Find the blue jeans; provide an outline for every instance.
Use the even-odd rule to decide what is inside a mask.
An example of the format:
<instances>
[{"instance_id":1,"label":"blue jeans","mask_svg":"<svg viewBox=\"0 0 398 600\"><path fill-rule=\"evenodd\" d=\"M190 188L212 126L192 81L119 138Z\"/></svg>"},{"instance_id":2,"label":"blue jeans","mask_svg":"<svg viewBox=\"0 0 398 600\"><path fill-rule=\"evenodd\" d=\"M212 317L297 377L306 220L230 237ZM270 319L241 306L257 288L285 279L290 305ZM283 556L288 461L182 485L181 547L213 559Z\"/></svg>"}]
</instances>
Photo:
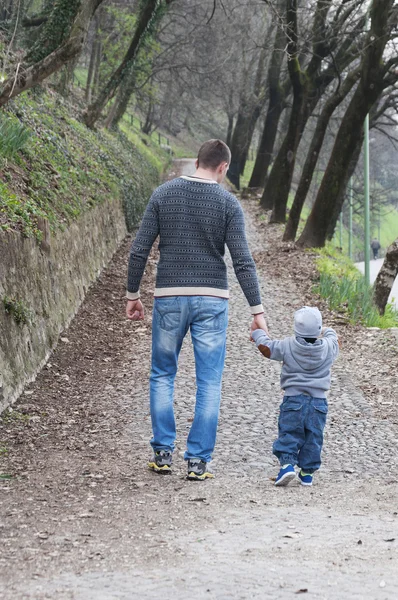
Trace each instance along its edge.
<instances>
[{"instance_id":1,"label":"blue jeans","mask_svg":"<svg viewBox=\"0 0 398 600\"><path fill-rule=\"evenodd\" d=\"M321 467L321 454L323 442L323 435L328 409L326 398L316 398L303 394L296 396L285 396L281 405L278 426L279 435L273 446L273 454L278 457L281 465L288 464L298 465L305 473L312 473Z\"/></svg>"},{"instance_id":2,"label":"blue jeans","mask_svg":"<svg viewBox=\"0 0 398 600\"><path fill-rule=\"evenodd\" d=\"M226 346L226 332L228 320L228 301L221 298L202 296L177 296L171 297L155 298L153 316L152 345L152 364L150 380L150 406L153 435L151 445L155 451L163 449L173 451L176 435L176 427L173 407L174 385L179 355L184 337L190 328L195 358L197 391L194 417L187 441L187 450L184 456L186 460L197 457L209 462L215 445L221 395L221 388Z\"/></svg>"}]
</instances>

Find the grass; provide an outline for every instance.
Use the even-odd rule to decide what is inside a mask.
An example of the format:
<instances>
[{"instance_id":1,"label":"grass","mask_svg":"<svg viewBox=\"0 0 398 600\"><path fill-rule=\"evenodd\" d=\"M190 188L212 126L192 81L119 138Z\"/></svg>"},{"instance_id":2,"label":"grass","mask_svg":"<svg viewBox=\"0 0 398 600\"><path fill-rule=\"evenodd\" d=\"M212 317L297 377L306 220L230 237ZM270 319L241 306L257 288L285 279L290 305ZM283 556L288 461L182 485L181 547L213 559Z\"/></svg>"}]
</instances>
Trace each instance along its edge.
<instances>
[{"instance_id":1,"label":"grass","mask_svg":"<svg viewBox=\"0 0 398 600\"><path fill-rule=\"evenodd\" d=\"M12 409L8 409L1 414L1 419L5 424L10 423L17 423L26 424L28 423L30 419L30 415L21 413L17 411Z\"/></svg>"},{"instance_id":2,"label":"grass","mask_svg":"<svg viewBox=\"0 0 398 600\"><path fill-rule=\"evenodd\" d=\"M0 119L0 157L4 159L12 159L25 145L32 133L15 117L13 116L2 115Z\"/></svg>"},{"instance_id":3,"label":"grass","mask_svg":"<svg viewBox=\"0 0 398 600\"><path fill-rule=\"evenodd\" d=\"M52 231L65 228L82 213L112 197L121 199L125 208L127 224L130 230L138 221L153 188L157 183L169 159L168 155L152 142L144 143L141 136L110 133L106 130L91 131L75 117L74 111L54 92L38 92L30 91L8 104L1 121L7 120L14 124L22 123L23 131L30 131L30 136L23 139L16 136L8 153L12 160L8 159L7 168L0 169L0 231L20 231L26 236L41 239L41 233L37 226L37 219L41 217L48 220Z\"/></svg>"},{"instance_id":4,"label":"grass","mask_svg":"<svg viewBox=\"0 0 398 600\"><path fill-rule=\"evenodd\" d=\"M243 188L248 187L248 186L254 166L255 162L254 160L247 160L245 166L244 172L240 179L240 184L241 188Z\"/></svg>"},{"instance_id":5,"label":"grass","mask_svg":"<svg viewBox=\"0 0 398 600\"><path fill-rule=\"evenodd\" d=\"M162 173L164 169L169 163L171 158L169 154L165 151L149 136L141 132L136 131L132 126L128 125L126 121L122 121L119 126L121 130L126 136L127 138L158 172Z\"/></svg>"},{"instance_id":6,"label":"grass","mask_svg":"<svg viewBox=\"0 0 398 600\"><path fill-rule=\"evenodd\" d=\"M74 84L78 85L78 87L86 88L84 87L86 87L88 72L88 68L79 67L74 70Z\"/></svg>"},{"instance_id":7,"label":"grass","mask_svg":"<svg viewBox=\"0 0 398 600\"><path fill-rule=\"evenodd\" d=\"M361 323L368 327L378 327L382 329L398 326L398 312L393 305L388 304L384 315L380 315L373 301L373 287L366 283L364 277L350 260L339 252L332 244L328 244L324 249L316 250L317 254L316 263L320 275L319 282L314 291L327 300L329 308L348 314L349 321L353 324Z\"/></svg>"}]
</instances>

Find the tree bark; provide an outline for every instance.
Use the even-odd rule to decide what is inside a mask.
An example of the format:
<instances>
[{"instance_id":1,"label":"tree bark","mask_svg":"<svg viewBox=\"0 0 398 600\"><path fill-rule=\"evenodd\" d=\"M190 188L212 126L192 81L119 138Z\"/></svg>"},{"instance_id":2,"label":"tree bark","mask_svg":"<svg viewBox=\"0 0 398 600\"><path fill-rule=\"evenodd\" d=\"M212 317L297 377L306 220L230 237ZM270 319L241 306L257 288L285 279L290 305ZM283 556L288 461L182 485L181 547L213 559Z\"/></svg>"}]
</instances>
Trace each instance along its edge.
<instances>
[{"instance_id":1,"label":"tree bark","mask_svg":"<svg viewBox=\"0 0 398 600\"><path fill-rule=\"evenodd\" d=\"M99 24L98 19L99 18L95 17L95 29L94 34L90 56L87 78L85 93L85 99L87 103L91 103L91 88L93 80L96 60L97 56L97 52L99 29Z\"/></svg>"},{"instance_id":2,"label":"tree bark","mask_svg":"<svg viewBox=\"0 0 398 600\"><path fill-rule=\"evenodd\" d=\"M341 189L347 181L347 173L350 162L355 152L363 123L366 116L383 91L384 84L383 79L385 73L382 58L384 49L389 38L390 25L389 16L393 0L374 0L371 9L371 29L367 37L367 41L361 63L361 78L342 121L335 142L317 197L303 232L298 241L299 245L305 247L324 247L328 230L336 205L336 199L340 197Z\"/></svg>"},{"instance_id":3,"label":"tree bark","mask_svg":"<svg viewBox=\"0 0 398 600\"><path fill-rule=\"evenodd\" d=\"M263 187L265 182L268 170L272 157L280 117L285 107L284 103L289 86L280 84L280 75L285 54L282 50L285 38L285 33L281 25L282 24L278 24L275 38L273 51L268 72L268 80L269 102L264 126L252 174L249 183L249 188Z\"/></svg>"},{"instance_id":4,"label":"tree bark","mask_svg":"<svg viewBox=\"0 0 398 600\"><path fill-rule=\"evenodd\" d=\"M226 143L229 148L231 144L233 130L234 120L234 116L230 114L227 115L228 119L228 125L226 139Z\"/></svg>"},{"instance_id":5,"label":"tree bark","mask_svg":"<svg viewBox=\"0 0 398 600\"><path fill-rule=\"evenodd\" d=\"M360 71L357 69L347 76L344 82L326 102L317 123L304 166L286 226L283 238L284 241L291 241L295 239L302 209L305 201L312 181L313 175L323 143L329 121L334 111L350 91L360 76Z\"/></svg>"},{"instance_id":6,"label":"tree bark","mask_svg":"<svg viewBox=\"0 0 398 600\"><path fill-rule=\"evenodd\" d=\"M381 269L379 272L374 285L374 300L380 314L384 314L388 299L395 280L398 274L398 237L388 249Z\"/></svg>"},{"instance_id":7,"label":"tree bark","mask_svg":"<svg viewBox=\"0 0 398 600\"><path fill-rule=\"evenodd\" d=\"M91 94L94 95L98 92L100 84L101 64L103 48L102 44L102 40L99 38L97 43L95 59L93 79L92 86L92 90Z\"/></svg>"},{"instance_id":8,"label":"tree bark","mask_svg":"<svg viewBox=\"0 0 398 600\"><path fill-rule=\"evenodd\" d=\"M114 95L117 89L132 68L139 49L148 28L155 17L160 5L159 0L146 0L137 22L137 24L131 44L118 68L114 72L107 83L101 91L96 99L88 108L84 116L84 121L88 127L93 128L100 116L103 109L107 103Z\"/></svg>"},{"instance_id":9,"label":"tree bark","mask_svg":"<svg viewBox=\"0 0 398 600\"><path fill-rule=\"evenodd\" d=\"M350 161L349 166L341 183L340 189L336 199L334 210L328 226L326 239L330 241L334 236L336 228L345 200L347 186L351 177L354 173L361 153L364 137L363 128L360 132L354 153Z\"/></svg>"},{"instance_id":10,"label":"tree bark","mask_svg":"<svg viewBox=\"0 0 398 600\"><path fill-rule=\"evenodd\" d=\"M131 97L134 91L136 83L136 77L134 71L131 71L127 79L122 83L118 90L113 107L112 113L107 121L107 127L110 129L116 129L119 123L126 111Z\"/></svg>"},{"instance_id":11,"label":"tree bark","mask_svg":"<svg viewBox=\"0 0 398 600\"><path fill-rule=\"evenodd\" d=\"M40 83L50 75L58 70L65 64L79 55L84 45L85 40L90 21L97 8L105 0L87 0L81 4L81 9L77 15L70 30L69 36L61 45L40 61L25 69L18 68L15 74L4 83L0 92L0 106L4 105L12 98Z\"/></svg>"}]
</instances>

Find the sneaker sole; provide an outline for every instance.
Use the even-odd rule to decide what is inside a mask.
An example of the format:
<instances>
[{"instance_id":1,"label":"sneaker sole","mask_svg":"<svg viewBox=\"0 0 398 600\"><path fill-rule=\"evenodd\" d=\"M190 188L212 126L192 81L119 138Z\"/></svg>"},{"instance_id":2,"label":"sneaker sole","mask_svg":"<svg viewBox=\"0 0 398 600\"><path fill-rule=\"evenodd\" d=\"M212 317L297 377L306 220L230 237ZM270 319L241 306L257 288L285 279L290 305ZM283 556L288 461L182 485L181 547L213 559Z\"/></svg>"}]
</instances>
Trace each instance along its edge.
<instances>
[{"instance_id":1,"label":"sneaker sole","mask_svg":"<svg viewBox=\"0 0 398 600\"><path fill-rule=\"evenodd\" d=\"M299 477L301 485L309 487L310 486L312 486L312 482L309 483L303 482Z\"/></svg>"},{"instance_id":2,"label":"sneaker sole","mask_svg":"<svg viewBox=\"0 0 398 600\"><path fill-rule=\"evenodd\" d=\"M290 482L296 478L296 474L293 472L287 472L289 473L285 473L278 481L276 481L274 485L278 487L279 486L287 486Z\"/></svg>"},{"instance_id":3,"label":"sneaker sole","mask_svg":"<svg viewBox=\"0 0 398 600\"><path fill-rule=\"evenodd\" d=\"M207 472L203 473L202 475L198 475L193 472L189 472L187 475L187 479L190 480L195 480L202 481L208 478L211 479L215 477L214 474Z\"/></svg>"},{"instance_id":4,"label":"sneaker sole","mask_svg":"<svg viewBox=\"0 0 398 600\"><path fill-rule=\"evenodd\" d=\"M171 468L169 465L165 465L161 467L160 467L154 462L149 462L148 464L148 468L153 471L159 474L171 474Z\"/></svg>"}]
</instances>

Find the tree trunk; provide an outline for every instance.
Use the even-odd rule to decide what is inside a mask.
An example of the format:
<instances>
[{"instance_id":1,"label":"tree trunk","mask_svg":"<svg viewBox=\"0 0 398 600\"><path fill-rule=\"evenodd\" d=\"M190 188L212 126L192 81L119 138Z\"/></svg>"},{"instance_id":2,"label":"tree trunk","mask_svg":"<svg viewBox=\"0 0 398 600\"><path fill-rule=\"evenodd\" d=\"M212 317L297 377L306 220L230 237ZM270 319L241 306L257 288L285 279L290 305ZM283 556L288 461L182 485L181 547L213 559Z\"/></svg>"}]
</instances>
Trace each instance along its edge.
<instances>
[{"instance_id":1,"label":"tree trunk","mask_svg":"<svg viewBox=\"0 0 398 600\"><path fill-rule=\"evenodd\" d=\"M154 106L152 101L150 101L148 107L148 109L146 115L146 119L144 124L142 128L143 133L150 135L151 131L152 131L153 121L154 110Z\"/></svg>"},{"instance_id":2,"label":"tree trunk","mask_svg":"<svg viewBox=\"0 0 398 600\"><path fill-rule=\"evenodd\" d=\"M50 75L58 70L64 65L78 56L83 48L89 25L92 17L98 7L104 0L86 0L82 5L70 30L69 37L56 49L47 56L38 62L27 68L21 69L17 68L16 73L3 84L0 93L0 106L4 105L12 98L40 83Z\"/></svg>"},{"instance_id":3,"label":"tree trunk","mask_svg":"<svg viewBox=\"0 0 398 600\"><path fill-rule=\"evenodd\" d=\"M61 71L61 75L59 84L58 88L60 93L65 97L67 97L70 91L70 87L73 83L74 73L77 63L78 57L72 60L64 66Z\"/></svg>"},{"instance_id":4,"label":"tree trunk","mask_svg":"<svg viewBox=\"0 0 398 600\"><path fill-rule=\"evenodd\" d=\"M147 31L156 15L160 6L158 0L147 0L144 4L138 19L136 28L130 46L118 68L114 72L107 83L101 91L96 99L88 108L85 114L84 120L87 126L93 128L106 104L113 96L125 77L129 75L134 64L138 51Z\"/></svg>"},{"instance_id":5,"label":"tree trunk","mask_svg":"<svg viewBox=\"0 0 398 600\"><path fill-rule=\"evenodd\" d=\"M94 95L98 92L100 83L101 66L102 56L102 40L98 38L97 44L95 60L92 86L92 90L91 94Z\"/></svg>"},{"instance_id":6,"label":"tree trunk","mask_svg":"<svg viewBox=\"0 0 398 600\"><path fill-rule=\"evenodd\" d=\"M94 74L95 65L97 56L97 48L99 40L98 41L99 29L99 23L98 18L95 18L95 28L91 51L90 56L87 79L85 93L85 99L87 103L91 103L91 88L93 80Z\"/></svg>"},{"instance_id":7,"label":"tree trunk","mask_svg":"<svg viewBox=\"0 0 398 600\"><path fill-rule=\"evenodd\" d=\"M266 98L262 92L262 80L264 68L264 64L266 52L264 47L261 51L256 70L255 82L253 91L248 97L245 92L241 99L237 118L234 130L232 136L230 148L232 157L230 166L227 175L231 182L240 190L240 176L243 174L248 152L256 125Z\"/></svg>"},{"instance_id":8,"label":"tree trunk","mask_svg":"<svg viewBox=\"0 0 398 600\"><path fill-rule=\"evenodd\" d=\"M313 175L323 143L329 121L335 109L347 95L354 85L360 76L360 72L356 70L347 76L344 82L327 101L318 120L303 169L300 180L289 215L283 238L284 241L291 241L295 239L302 209L305 201L312 181Z\"/></svg>"},{"instance_id":9,"label":"tree trunk","mask_svg":"<svg viewBox=\"0 0 398 600\"><path fill-rule=\"evenodd\" d=\"M229 148L231 144L233 130L234 120L234 116L230 114L228 114L228 126L226 138L226 143Z\"/></svg>"},{"instance_id":10,"label":"tree trunk","mask_svg":"<svg viewBox=\"0 0 398 600\"><path fill-rule=\"evenodd\" d=\"M307 105L307 100L309 84L308 78L302 73L298 57L297 8L297 0L292 0L287 3L286 28L287 47L289 56L288 65L289 75L293 89L293 104L290 117L288 131L276 158L266 183L260 203L262 207L268 209L273 207L271 221L284 223L286 219L286 208L295 162L295 155L305 120L305 114L304 110Z\"/></svg>"},{"instance_id":11,"label":"tree trunk","mask_svg":"<svg viewBox=\"0 0 398 600\"><path fill-rule=\"evenodd\" d=\"M239 190L240 188L241 161L241 154L247 143L247 133L248 119L247 114L249 110L247 106L245 98L241 103L233 132L230 146L231 152L231 162L227 174L228 178L235 187Z\"/></svg>"},{"instance_id":12,"label":"tree trunk","mask_svg":"<svg viewBox=\"0 0 398 600\"><path fill-rule=\"evenodd\" d=\"M304 109L306 98L306 93L303 87L296 88L290 119L288 131L284 139L281 147L275 160L270 174L267 180L260 203L262 207L267 209L274 208L271 217L271 221L284 223L286 220L286 207L295 165L295 155L298 145L305 118Z\"/></svg>"},{"instance_id":13,"label":"tree trunk","mask_svg":"<svg viewBox=\"0 0 398 600\"><path fill-rule=\"evenodd\" d=\"M324 247L329 227L336 208L336 201L340 196L342 187L346 184L349 166L356 149L363 125L366 116L383 91L384 65L382 59L383 52L389 36L389 16L393 0L374 0L371 7L371 26L361 64L361 79L348 107L340 126L330 158L315 202L302 234L298 241L299 245L305 247Z\"/></svg>"},{"instance_id":14,"label":"tree trunk","mask_svg":"<svg viewBox=\"0 0 398 600\"><path fill-rule=\"evenodd\" d=\"M112 129L116 129L119 123L126 111L131 97L134 91L136 82L136 75L134 71L132 71L129 76L122 84L119 88L115 101L114 106L114 111L112 112L112 116L109 120L108 128Z\"/></svg>"},{"instance_id":15,"label":"tree trunk","mask_svg":"<svg viewBox=\"0 0 398 600\"><path fill-rule=\"evenodd\" d=\"M281 25L278 23L271 60L268 72L268 79L269 101L265 122L253 170L249 184L249 188L259 187L263 187L265 182L268 170L272 157L279 121L284 108L284 102L288 89L287 85L280 86L280 75L285 54L282 50L285 38L285 32Z\"/></svg>"},{"instance_id":16,"label":"tree trunk","mask_svg":"<svg viewBox=\"0 0 398 600\"><path fill-rule=\"evenodd\" d=\"M374 299L380 314L384 314L386 305L395 280L398 274L398 237L388 249L381 269L379 272L374 285Z\"/></svg>"},{"instance_id":17,"label":"tree trunk","mask_svg":"<svg viewBox=\"0 0 398 600\"><path fill-rule=\"evenodd\" d=\"M336 203L334 209L333 214L328 226L326 239L330 241L334 237L335 231L345 200L347 186L351 177L354 173L360 156L363 144L364 136L363 127L360 133L359 138L347 171L340 187L339 193L336 199Z\"/></svg>"},{"instance_id":18,"label":"tree trunk","mask_svg":"<svg viewBox=\"0 0 398 600\"><path fill-rule=\"evenodd\" d=\"M250 188L264 187L265 182L270 164L272 159L273 151L277 134L280 118L285 107L280 98L275 101L275 95L271 94L265 122L252 174L249 183Z\"/></svg>"}]
</instances>

